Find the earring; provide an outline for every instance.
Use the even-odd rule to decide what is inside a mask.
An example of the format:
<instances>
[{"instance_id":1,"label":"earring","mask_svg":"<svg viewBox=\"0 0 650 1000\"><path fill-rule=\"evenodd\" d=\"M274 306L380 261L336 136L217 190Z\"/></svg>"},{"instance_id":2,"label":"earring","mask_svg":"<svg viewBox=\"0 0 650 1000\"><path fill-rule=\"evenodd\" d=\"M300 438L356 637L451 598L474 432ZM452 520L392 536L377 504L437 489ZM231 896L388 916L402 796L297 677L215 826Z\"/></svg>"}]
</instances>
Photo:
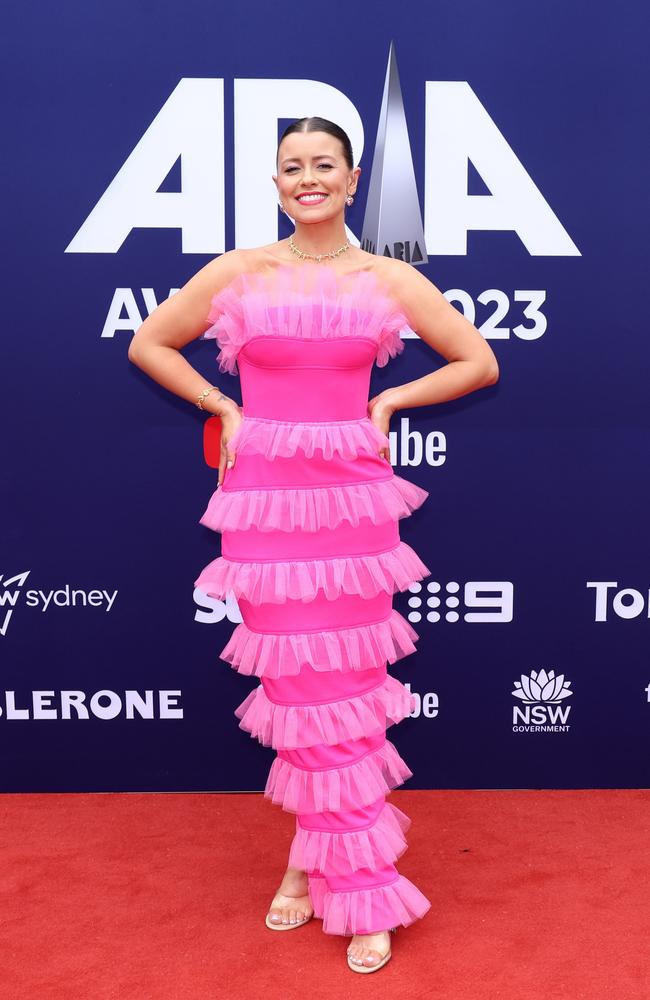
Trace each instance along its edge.
<instances>
[{"instance_id":1,"label":"earring","mask_svg":"<svg viewBox=\"0 0 650 1000\"><path fill-rule=\"evenodd\" d=\"M280 210L286 214L286 210L284 208L283 204L280 202L278 202L280 209Z\"/></svg>"},{"instance_id":2,"label":"earring","mask_svg":"<svg viewBox=\"0 0 650 1000\"><path fill-rule=\"evenodd\" d=\"M346 205L351 206L353 202L354 199L353 199L352 195L348 195L348 196L346 199Z\"/></svg>"}]
</instances>

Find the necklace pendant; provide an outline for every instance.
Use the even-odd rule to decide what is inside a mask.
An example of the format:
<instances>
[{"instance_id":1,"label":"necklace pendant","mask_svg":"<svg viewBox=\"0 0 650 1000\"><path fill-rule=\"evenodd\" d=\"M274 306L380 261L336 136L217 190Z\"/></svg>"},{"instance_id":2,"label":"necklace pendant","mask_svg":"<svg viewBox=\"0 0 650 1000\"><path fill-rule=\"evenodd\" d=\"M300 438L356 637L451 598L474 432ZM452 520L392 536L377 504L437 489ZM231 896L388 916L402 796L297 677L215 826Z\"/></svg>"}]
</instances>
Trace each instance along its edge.
<instances>
[{"instance_id":1,"label":"necklace pendant","mask_svg":"<svg viewBox=\"0 0 650 1000\"><path fill-rule=\"evenodd\" d=\"M293 240L293 233L289 238L289 248L300 260L310 259L319 263L325 258L334 259L344 252L349 249L350 245L349 240L337 250L319 254L310 254L297 247Z\"/></svg>"}]
</instances>

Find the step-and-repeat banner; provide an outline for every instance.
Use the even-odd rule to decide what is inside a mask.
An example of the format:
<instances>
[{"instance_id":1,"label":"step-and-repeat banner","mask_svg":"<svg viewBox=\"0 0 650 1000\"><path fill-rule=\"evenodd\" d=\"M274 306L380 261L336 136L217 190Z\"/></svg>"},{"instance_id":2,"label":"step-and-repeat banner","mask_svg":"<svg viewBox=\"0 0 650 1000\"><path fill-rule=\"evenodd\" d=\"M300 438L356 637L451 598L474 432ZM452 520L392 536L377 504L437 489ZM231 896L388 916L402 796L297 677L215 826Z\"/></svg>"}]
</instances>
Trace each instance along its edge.
<instances>
[{"instance_id":1,"label":"step-and-repeat banner","mask_svg":"<svg viewBox=\"0 0 650 1000\"><path fill-rule=\"evenodd\" d=\"M239 728L233 710L259 680L239 674L218 657L240 617L236 600L216 601L193 587L200 570L219 553L220 535L198 524L218 477L205 449L206 415L153 382L126 358L131 337L146 316L212 258L231 248L267 244L290 233L272 182L277 138L289 121L308 114L331 118L347 130L362 171L357 197L347 216L351 241L417 266L482 333L499 359L499 383L441 405L396 412L390 425L394 471L431 492L425 506L400 522L401 533L431 569L431 576L395 597L394 605L420 633L416 651L390 668L417 696L417 710L388 733L413 771L413 788L647 787L650 704L648 515L650 342L643 317L647 284L647 58L641 1L627 5L624 19L585 1L547 5L504 0L415 5L330 3L317 9L259 2L89 5L75 0L59 5L25 3L4 12L4 139L2 400L4 413L0 601L2 788L9 791L262 790L274 753ZM420 377L446 362L407 330L405 351L372 376L371 393ZM238 378L217 373L214 342L198 339L182 351L191 364L241 403Z\"/></svg>"}]
</instances>

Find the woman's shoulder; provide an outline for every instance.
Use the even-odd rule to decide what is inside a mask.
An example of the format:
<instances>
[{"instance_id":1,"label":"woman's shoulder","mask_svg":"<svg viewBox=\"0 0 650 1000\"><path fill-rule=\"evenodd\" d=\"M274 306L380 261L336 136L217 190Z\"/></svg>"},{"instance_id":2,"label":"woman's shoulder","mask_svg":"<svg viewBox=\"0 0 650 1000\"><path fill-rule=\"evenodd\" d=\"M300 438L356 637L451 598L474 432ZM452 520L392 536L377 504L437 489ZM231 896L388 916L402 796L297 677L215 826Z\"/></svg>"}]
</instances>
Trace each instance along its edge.
<instances>
[{"instance_id":1,"label":"woman's shoulder","mask_svg":"<svg viewBox=\"0 0 650 1000\"><path fill-rule=\"evenodd\" d=\"M435 283L417 267L403 260L386 257L378 257L377 275L388 292L401 308L407 314L429 309L440 302L443 298L442 293Z\"/></svg>"},{"instance_id":2,"label":"woman's shoulder","mask_svg":"<svg viewBox=\"0 0 650 1000\"><path fill-rule=\"evenodd\" d=\"M377 273L384 281L388 283L396 290L403 286L404 282L411 283L414 275L418 275L416 282L421 277L414 266L401 259L377 255L369 255L375 256Z\"/></svg>"},{"instance_id":3,"label":"woman's shoulder","mask_svg":"<svg viewBox=\"0 0 650 1000\"><path fill-rule=\"evenodd\" d=\"M213 259L207 266L210 271L210 276L213 282L215 291L231 282L239 276L248 272L256 270L261 266L263 258L259 248L237 248L226 251Z\"/></svg>"}]
</instances>

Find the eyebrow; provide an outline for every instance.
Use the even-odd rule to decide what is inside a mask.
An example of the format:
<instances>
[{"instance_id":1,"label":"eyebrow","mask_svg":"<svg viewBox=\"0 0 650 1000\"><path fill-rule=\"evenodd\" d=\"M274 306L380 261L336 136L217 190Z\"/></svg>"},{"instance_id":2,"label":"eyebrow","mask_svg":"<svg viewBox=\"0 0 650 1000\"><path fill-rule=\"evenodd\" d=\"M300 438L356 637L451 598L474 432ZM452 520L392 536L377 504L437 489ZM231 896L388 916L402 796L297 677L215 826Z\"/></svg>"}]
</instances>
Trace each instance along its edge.
<instances>
[{"instance_id":1,"label":"eyebrow","mask_svg":"<svg viewBox=\"0 0 650 1000\"><path fill-rule=\"evenodd\" d=\"M328 158L329 159L335 159L334 154L321 154L312 157L312 160L316 160ZM281 166L289 162L300 161L300 157L295 157L291 158L286 158L281 161Z\"/></svg>"}]
</instances>

